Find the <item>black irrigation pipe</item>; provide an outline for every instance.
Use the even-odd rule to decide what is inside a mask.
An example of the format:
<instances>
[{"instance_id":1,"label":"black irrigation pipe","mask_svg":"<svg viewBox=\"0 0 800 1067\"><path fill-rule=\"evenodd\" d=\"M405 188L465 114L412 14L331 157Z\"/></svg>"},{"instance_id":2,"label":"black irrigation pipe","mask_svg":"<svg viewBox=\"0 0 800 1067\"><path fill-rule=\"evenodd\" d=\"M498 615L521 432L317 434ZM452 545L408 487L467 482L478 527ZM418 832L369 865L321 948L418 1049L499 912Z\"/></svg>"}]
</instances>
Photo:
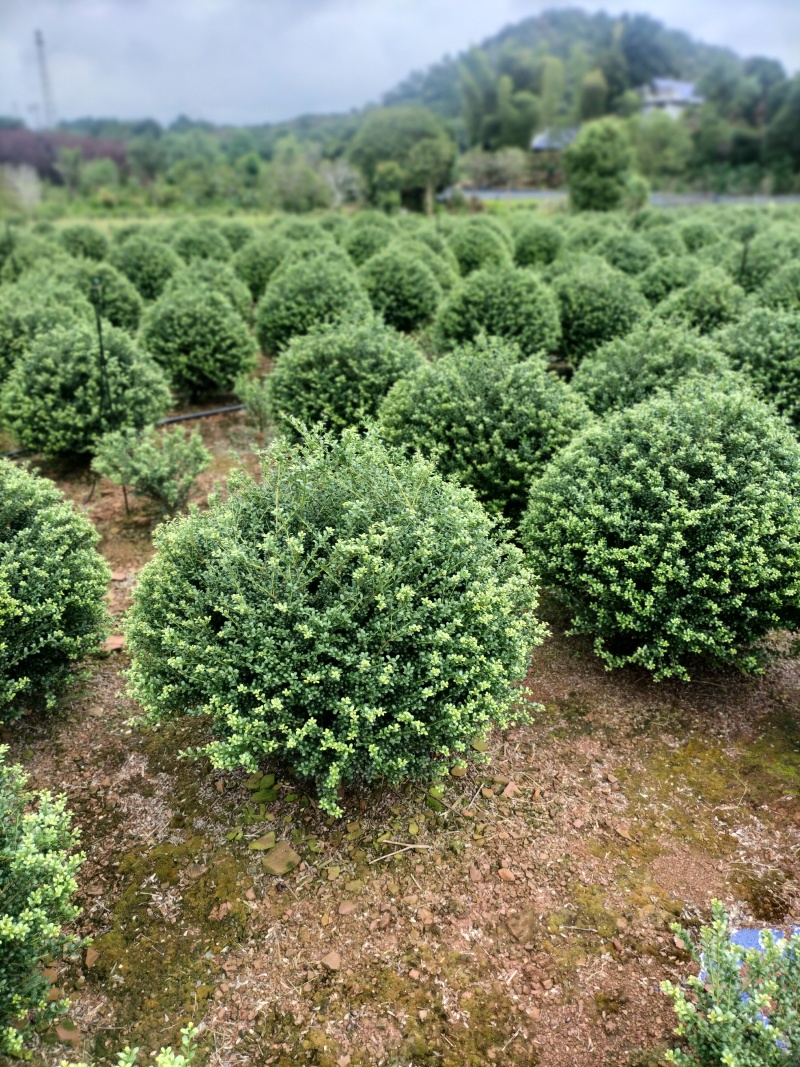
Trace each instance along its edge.
<instances>
[{"instance_id":1,"label":"black irrigation pipe","mask_svg":"<svg viewBox=\"0 0 800 1067\"><path fill-rule=\"evenodd\" d=\"M234 404L198 412L167 417L156 421L155 425L164 425L177 423L223 414L237 412L245 409L245 404ZM1 457L12 459L35 454L32 450L18 449L0 453Z\"/></svg>"}]
</instances>

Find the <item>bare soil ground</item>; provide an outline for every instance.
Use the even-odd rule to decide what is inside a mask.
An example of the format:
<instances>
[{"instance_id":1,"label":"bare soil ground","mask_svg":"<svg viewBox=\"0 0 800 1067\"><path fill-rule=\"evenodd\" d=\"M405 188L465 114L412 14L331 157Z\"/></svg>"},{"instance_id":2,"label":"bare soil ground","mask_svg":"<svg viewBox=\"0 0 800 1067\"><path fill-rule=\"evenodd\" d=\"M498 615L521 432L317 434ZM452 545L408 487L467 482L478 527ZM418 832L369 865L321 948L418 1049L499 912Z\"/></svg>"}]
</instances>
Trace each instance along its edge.
<instances>
[{"instance_id":1,"label":"bare soil ground","mask_svg":"<svg viewBox=\"0 0 800 1067\"><path fill-rule=\"evenodd\" d=\"M176 1039L179 1027L190 1019L202 1024L202 1060L212 1065L399 1065L581 1067L655 1065L672 1040L673 1014L658 982L686 974L691 966L668 928L677 918L692 927L708 917L711 898L722 898L738 921L785 925L800 918L800 665L784 657L760 679L705 673L689 684L656 684L632 670L606 674L585 642L563 636L563 620L549 607L552 636L537 650L519 701L540 704L532 723L492 735L484 764L447 780L441 797L420 786L347 796L345 817L335 821L318 812L313 796L278 766L255 793L253 781L177 757L180 750L203 742L208 727L198 719L154 728L137 722L138 709L124 695L125 648L97 658L54 715L32 713L1 735L38 787L67 793L88 856L80 875L81 934L95 939L77 962L57 961L53 987L72 998L69 1027L42 1033L35 1042L34 1065L107 1057L128 1043L148 1052ZM101 481L91 498L88 472L49 469L48 473L90 514L101 534L100 547L114 571L109 594L113 613L123 613L139 570L151 555L154 520L137 502L126 515L119 489ZM198 424L216 459L195 494L199 502L232 465L231 449L253 470L252 431L234 414ZM282 878L263 865L270 833L296 850L303 862Z\"/></svg>"}]
</instances>

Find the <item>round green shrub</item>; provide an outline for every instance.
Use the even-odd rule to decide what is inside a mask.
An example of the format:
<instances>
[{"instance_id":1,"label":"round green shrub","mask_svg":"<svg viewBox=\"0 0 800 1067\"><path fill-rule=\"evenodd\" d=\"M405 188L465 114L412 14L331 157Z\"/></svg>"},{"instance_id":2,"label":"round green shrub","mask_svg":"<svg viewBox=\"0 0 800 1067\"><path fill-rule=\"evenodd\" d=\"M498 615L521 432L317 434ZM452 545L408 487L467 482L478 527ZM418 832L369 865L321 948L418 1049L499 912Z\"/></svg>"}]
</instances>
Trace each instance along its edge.
<instances>
[{"instance_id":1,"label":"round green shrub","mask_svg":"<svg viewBox=\"0 0 800 1067\"><path fill-rule=\"evenodd\" d=\"M556 451L566 445L591 416L583 400L558 377L548 372L539 360L520 361L517 348L495 339L473 346L466 346L398 381L385 400L378 414L383 435L390 442L434 457L442 473L472 487L487 509L516 521L524 507L529 487Z\"/></svg>"},{"instance_id":2,"label":"round green shrub","mask_svg":"<svg viewBox=\"0 0 800 1067\"><path fill-rule=\"evenodd\" d=\"M369 299L357 275L353 272L342 270L341 265L322 256L284 267L270 282L256 310L255 317L255 330L262 353L278 354L294 336L305 334L315 326L362 317L372 311Z\"/></svg>"},{"instance_id":3,"label":"round green shrub","mask_svg":"<svg viewBox=\"0 0 800 1067\"><path fill-rule=\"evenodd\" d=\"M330 211L321 217L319 221L321 228L331 235L338 243L342 240L344 235L348 228L348 224L344 215L337 211Z\"/></svg>"},{"instance_id":4,"label":"round green shrub","mask_svg":"<svg viewBox=\"0 0 800 1067\"><path fill-rule=\"evenodd\" d=\"M691 254L719 241L721 234L716 224L700 218L694 218L686 221L680 225L680 232L686 246Z\"/></svg>"},{"instance_id":5,"label":"round green shrub","mask_svg":"<svg viewBox=\"0 0 800 1067\"><path fill-rule=\"evenodd\" d=\"M707 267L690 284L674 292L658 305L656 312L662 317L683 322L702 333L708 333L737 319L743 311L745 295L743 291L722 268Z\"/></svg>"},{"instance_id":6,"label":"round green shrub","mask_svg":"<svg viewBox=\"0 0 800 1067\"><path fill-rule=\"evenodd\" d=\"M610 116L582 124L576 140L563 151L562 158L571 207L577 211L610 211L622 205L630 178L634 160L628 129L624 122L618 118Z\"/></svg>"},{"instance_id":7,"label":"round green shrub","mask_svg":"<svg viewBox=\"0 0 800 1067\"><path fill-rule=\"evenodd\" d=\"M451 253L443 255L437 254L428 243L424 242L415 236L405 236L396 239L389 244L388 250L394 251L398 250L411 255L424 265L433 275L442 293L450 292L457 284L460 278L460 274L457 262Z\"/></svg>"},{"instance_id":8,"label":"round green shrub","mask_svg":"<svg viewBox=\"0 0 800 1067\"><path fill-rule=\"evenodd\" d=\"M672 389L690 375L724 375L730 372L732 366L715 344L686 327L657 321L639 324L627 336L610 341L582 361L572 380L572 387L581 394L597 415L638 403L659 389Z\"/></svg>"},{"instance_id":9,"label":"round green shrub","mask_svg":"<svg viewBox=\"0 0 800 1067\"><path fill-rule=\"evenodd\" d=\"M724 265L737 283L747 292L754 292L772 277L790 258L790 250L782 238L781 228L773 227L755 236L752 240L732 247Z\"/></svg>"},{"instance_id":10,"label":"round green shrub","mask_svg":"<svg viewBox=\"0 0 800 1067\"><path fill-rule=\"evenodd\" d=\"M25 1060L23 1045L26 1032L32 1024L43 1029L67 1010L68 1001L51 999L51 984L43 972L42 961L60 959L77 951L79 938L63 931L79 915L80 909L71 902L77 890L76 876L84 857L74 852L79 837L72 827L63 796L54 799L48 790L36 795L26 789L27 777L20 767L5 765L7 746L0 746L0 947L0 1055Z\"/></svg>"},{"instance_id":11,"label":"round green shrub","mask_svg":"<svg viewBox=\"0 0 800 1067\"><path fill-rule=\"evenodd\" d=\"M0 392L0 416L21 447L49 455L92 453L98 438L108 431L130 426L139 429L161 416L170 404L171 396L164 373L152 360L142 354L126 332L107 325L103 329L105 368L104 375L96 328L88 323L73 321L36 336L22 358L17 361Z\"/></svg>"},{"instance_id":12,"label":"round green shrub","mask_svg":"<svg viewBox=\"0 0 800 1067\"><path fill-rule=\"evenodd\" d=\"M566 360L577 366L582 358L607 341L627 334L647 310L647 302L635 282L623 273L613 268L593 269L582 263L555 277L553 284L559 303L562 331L562 352Z\"/></svg>"},{"instance_id":13,"label":"round green shrub","mask_svg":"<svg viewBox=\"0 0 800 1067\"><path fill-rule=\"evenodd\" d=\"M29 233L20 236L13 236L12 241L12 248L7 254L0 269L0 283L14 283L24 276L30 270L43 266L49 267L60 259L69 260L69 256L60 244L55 240L39 237Z\"/></svg>"},{"instance_id":14,"label":"round green shrub","mask_svg":"<svg viewBox=\"0 0 800 1067\"><path fill-rule=\"evenodd\" d=\"M674 291L692 283L701 271L701 264L693 256L684 255L680 256L667 256L657 259L638 279L639 288L652 305L658 304Z\"/></svg>"},{"instance_id":15,"label":"round green shrub","mask_svg":"<svg viewBox=\"0 0 800 1067\"><path fill-rule=\"evenodd\" d=\"M22 357L35 337L52 329L80 319L88 323L94 321L94 312L89 302L82 297L73 286L62 283L47 283L32 289L21 283L0 287L0 387L5 380L17 361Z\"/></svg>"},{"instance_id":16,"label":"round green shrub","mask_svg":"<svg viewBox=\"0 0 800 1067\"><path fill-rule=\"evenodd\" d=\"M572 633L593 635L595 650L609 669L631 664L646 668L657 680L672 676L688 679L692 663L700 660L757 671L765 658L758 642L773 628L800 626L800 447L785 423L749 392L722 389L712 380L687 382L672 395L663 393L592 425L556 457L533 488L522 531L532 567L545 583L558 589L572 615Z\"/></svg>"},{"instance_id":17,"label":"round green shrub","mask_svg":"<svg viewBox=\"0 0 800 1067\"><path fill-rule=\"evenodd\" d=\"M278 220L273 232L280 235L291 243L300 243L305 242L325 244L330 244L332 239L330 234L317 220L306 218L299 218L295 216L288 216Z\"/></svg>"},{"instance_id":18,"label":"round green shrub","mask_svg":"<svg viewBox=\"0 0 800 1067\"><path fill-rule=\"evenodd\" d=\"M652 246L644 239L632 233L621 232L609 235L597 248L598 253L603 256L610 265L629 275L636 276L647 270L656 261L656 253Z\"/></svg>"},{"instance_id":19,"label":"round green shrub","mask_svg":"<svg viewBox=\"0 0 800 1067\"><path fill-rule=\"evenodd\" d=\"M659 257L686 256L688 249L679 229L673 225L658 225L641 230L640 235L655 251Z\"/></svg>"},{"instance_id":20,"label":"round green shrub","mask_svg":"<svg viewBox=\"0 0 800 1067\"><path fill-rule=\"evenodd\" d=\"M714 339L734 367L745 371L762 395L773 403L796 427L800 425L800 307L795 311L777 310L755 307L734 324L716 334Z\"/></svg>"},{"instance_id":21,"label":"round green shrub","mask_svg":"<svg viewBox=\"0 0 800 1067\"><path fill-rule=\"evenodd\" d=\"M784 265L767 279L759 294L759 301L769 308L800 311L800 262L792 262Z\"/></svg>"},{"instance_id":22,"label":"round green shrub","mask_svg":"<svg viewBox=\"0 0 800 1067\"><path fill-rule=\"evenodd\" d=\"M50 707L69 678L71 664L97 649L107 632L106 591L111 572L95 548L98 537L86 516L69 504L52 482L0 458L0 683L0 721L19 717L26 701L43 699ZM0 974L5 953L0 951ZM0 866L0 886L4 875Z\"/></svg>"},{"instance_id":23,"label":"round green shrub","mask_svg":"<svg viewBox=\"0 0 800 1067\"><path fill-rule=\"evenodd\" d=\"M89 224L80 223L64 227L59 234L59 241L71 256L88 258L94 260L103 260L109 252L109 242L105 235L97 228Z\"/></svg>"},{"instance_id":24,"label":"round green shrub","mask_svg":"<svg viewBox=\"0 0 800 1067\"><path fill-rule=\"evenodd\" d=\"M453 292L442 306L435 324L435 334L445 348L476 339L481 333L516 342L525 357L540 353L552 353L558 349L561 333L558 302L553 292L532 270L510 267L480 270L472 274Z\"/></svg>"},{"instance_id":25,"label":"round green shrub","mask_svg":"<svg viewBox=\"0 0 800 1067\"><path fill-rule=\"evenodd\" d=\"M99 309L102 317L112 324L134 335L138 329L144 303L135 287L119 270L105 262L87 263L84 259L60 265L53 272L53 279L71 283L91 304Z\"/></svg>"},{"instance_id":26,"label":"round green shrub","mask_svg":"<svg viewBox=\"0 0 800 1067\"><path fill-rule=\"evenodd\" d=\"M227 261L231 256L231 248L223 234L215 227L203 222L195 222L181 226L175 236L173 242L173 246L178 255L187 263L197 259L208 260Z\"/></svg>"},{"instance_id":27,"label":"round green shrub","mask_svg":"<svg viewBox=\"0 0 800 1067\"><path fill-rule=\"evenodd\" d=\"M173 248L149 236L135 234L113 248L109 254L109 261L132 282L144 300L156 300L162 293L168 281L182 267L183 262Z\"/></svg>"},{"instance_id":28,"label":"round green shrub","mask_svg":"<svg viewBox=\"0 0 800 1067\"><path fill-rule=\"evenodd\" d=\"M249 322L251 310L251 296L247 285L237 276L229 265L218 260L195 259L179 270L166 285L163 296L167 296L181 289L207 289L221 294L245 322Z\"/></svg>"},{"instance_id":29,"label":"round green shrub","mask_svg":"<svg viewBox=\"0 0 800 1067\"><path fill-rule=\"evenodd\" d=\"M521 267L532 267L550 264L557 256L564 245L564 237L562 233L557 227L550 223L535 221L529 221L516 233L514 253L515 262Z\"/></svg>"},{"instance_id":30,"label":"round green shrub","mask_svg":"<svg viewBox=\"0 0 800 1067\"><path fill-rule=\"evenodd\" d=\"M374 225L364 225L356 227L351 226L342 239L342 245L356 266L361 266L377 253L383 250L395 234L389 233L382 227Z\"/></svg>"},{"instance_id":31,"label":"round green shrub","mask_svg":"<svg viewBox=\"0 0 800 1067\"><path fill-rule=\"evenodd\" d=\"M253 301L258 301L263 294L270 279L292 247L289 241L276 234L257 238L243 246L233 258L233 269L239 277L249 288Z\"/></svg>"},{"instance_id":32,"label":"round green shrub","mask_svg":"<svg viewBox=\"0 0 800 1067\"><path fill-rule=\"evenodd\" d=\"M337 245L333 241L323 242L302 241L293 243L279 265L273 276L275 277L296 264L304 261L324 259L338 270L353 274L354 265L352 260L345 250Z\"/></svg>"},{"instance_id":33,"label":"round green shrub","mask_svg":"<svg viewBox=\"0 0 800 1067\"><path fill-rule=\"evenodd\" d=\"M603 214L584 213L569 219L566 234L566 249L570 252L597 252L598 247L611 235L620 232L620 227L615 216L607 216Z\"/></svg>"},{"instance_id":34,"label":"round green shrub","mask_svg":"<svg viewBox=\"0 0 800 1067\"><path fill-rule=\"evenodd\" d=\"M295 419L307 426L319 423L338 432L347 427L362 425L375 416L384 397L395 382L425 362L421 353L412 342L381 322L367 320L362 322L328 326L292 340L267 380L268 401L272 419L283 434L295 439L299 436L291 421Z\"/></svg>"},{"instance_id":35,"label":"round green shrub","mask_svg":"<svg viewBox=\"0 0 800 1067\"><path fill-rule=\"evenodd\" d=\"M238 252L242 247L255 238L256 232L254 228L248 223L239 219L230 219L220 224L219 230L227 241L230 248L233 253Z\"/></svg>"},{"instance_id":36,"label":"round green shrub","mask_svg":"<svg viewBox=\"0 0 800 1067\"><path fill-rule=\"evenodd\" d=\"M231 390L237 377L255 365L255 347L251 333L224 295L205 287L179 286L172 292L164 294L147 312L142 326L141 341L146 350L166 371L178 392L189 397L196 397L209 392L223 392Z\"/></svg>"},{"instance_id":37,"label":"round green shrub","mask_svg":"<svg viewBox=\"0 0 800 1067\"><path fill-rule=\"evenodd\" d=\"M431 270L410 251L392 247L372 256L360 270L359 275L375 311L379 313L390 326L405 332L416 330L428 323L433 318L442 296L442 292Z\"/></svg>"},{"instance_id":38,"label":"round green shrub","mask_svg":"<svg viewBox=\"0 0 800 1067\"><path fill-rule=\"evenodd\" d=\"M210 508L161 527L156 533L157 555L140 574L126 631L132 653L131 692L155 719L198 713L214 718L216 737L204 750L215 766L256 770L262 758L286 760L296 775L315 783L323 811L341 814L338 789L361 783L383 783L447 773L453 756L468 757L472 741L497 722L507 722L514 680L524 676L532 646L541 640L542 628L534 617L535 595L517 549L501 541L471 492L444 480L421 456L407 461L375 437L347 430L339 440L310 434L301 447L277 445L265 460L260 483L242 473L228 482L228 498L212 497Z\"/></svg>"},{"instance_id":39,"label":"round green shrub","mask_svg":"<svg viewBox=\"0 0 800 1067\"><path fill-rule=\"evenodd\" d=\"M461 274L465 276L484 268L509 266L511 262L511 254L508 241L495 228L478 224L478 219L460 223L449 235L448 240L450 247L458 262Z\"/></svg>"}]
</instances>

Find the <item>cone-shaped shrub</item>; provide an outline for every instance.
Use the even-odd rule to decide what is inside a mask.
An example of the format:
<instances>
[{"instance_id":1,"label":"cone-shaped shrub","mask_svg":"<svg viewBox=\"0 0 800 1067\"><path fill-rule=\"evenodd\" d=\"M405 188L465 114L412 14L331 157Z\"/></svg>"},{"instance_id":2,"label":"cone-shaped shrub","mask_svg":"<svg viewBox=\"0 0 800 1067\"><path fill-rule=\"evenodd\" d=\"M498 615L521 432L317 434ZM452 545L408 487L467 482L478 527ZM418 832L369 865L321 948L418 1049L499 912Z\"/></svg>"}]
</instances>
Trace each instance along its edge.
<instances>
[{"instance_id":1,"label":"cone-shaped shrub","mask_svg":"<svg viewBox=\"0 0 800 1067\"><path fill-rule=\"evenodd\" d=\"M484 268L494 268L508 266L511 262L510 240L498 231L497 227L474 220L470 220L458 224L448 236L448 243L458 262L462 276Z\"/></svg>"},{"instance_id":2,"label":"cone-shaped shrub","mask_svg":"<svg viewBox=\"0 0 800 1067\"><path fill-rule=\"evenodd\" d=\"M560 230L552 224L543 222L531 221L521 227L515 238L514 258L518 266L527 267L546 265L552 262L557 256L564 244L564 237Z\"/></svg>"},{"instance_id":3,"label":"cone-shaped shrub","mask_svg":"<svg viewBox=\"0 0 800 1067\"><path fill-rule=\"evenodd\" d=\"M257 308L255 318L255 330L261 350L266 354L278 354L294 336L305 334L315 326L340 322L350 319L363 317L372 311L369 299L356 273L343 270L340 264L322 255L284 267L271 281Z\"/></svg>"},{"instance_id":4,"label":"cone-shaped shrub","mask_svg":"<svg viewBox=\"0 0 800 1067\"><path fill-rule=\"evenodd\" d=\"M745 296L744 292L722 268L710 267L703 270L692 283L674 292L658 306L657 313L664 318L683 322L702 333L708 333L737 319L743 311Z\"/></svg>"},{"instance_id":5,"label":"cone-shaped shrub","mask_svg":"<svg viewBox=\"0 0 800 1067\"><path fill-rule=\"evenodd\" d=\"M7 746L0 746L0 1054L24 1060L23 1043L25 1031L32 1023L42 1027L65 1012L69 1002L50 998L51 984L43 972L43 962L62 958L77 948L77 938L63 930L80 912L71 900L77 890L76 875L84 857L74 852L78 833L72 830L64 796L55 798L47 791L35 795L26 789L27 777L19 766L5 765Z\"/></svg>"},{"instance_id":6,"label":"cone-shaped shrub","mask_svg":"<svg viewBox=\"0 0 800 1067\"><path fill-rule=\"evenodd\" d=\"M714 343L683 326L656 320L641 324L625 337L608 342L581 363L572 380L572 387L582 394L593 411L598 414L636 404L660 389L672 389L690 375L723 375L730 372L731 366L727 358Z\"/></svg>"},{"instance_id":7,"label":"cone-shaped shrub","mask_svg":"<svg viewBox=\"0 0 800 1067\"><path fill-rule=\"evenodd\" d=\"M757 307L752 309L737 322L716 334L714 340L736 368L743 370L754 383L759 393L774 404L795 426L800 426L800 307L795 311L775 310Z\"/></svg>"},{"instance_id":8,"label":"cone-shaped shrub","mask_svg":"<svg viewBox=\"0 0 800 1067\"><path fill-rule=\"evenodd\" d=\"M541 639L542 627L534 617L535 595L517 549L501 542L471 492L446 481L422 457L406 460L369 434L347 430L339 440L310 434L303 446L278 446L267 454L260 483L241 473L230 480L227 500L212 496L209 512L195 512L157 531L157 554L140 575L126 631L132 652L131 690L153 717L163 719L182 714L210 715L217 737L204 750L217 767L256 769L262 759L281 760L317 787L323 811L340 813L339 788L358 783L391 782L446 773L453 755L469 755L471 742L498 721L507 721L513 694L510 684L525 675L531 647Z\"/></svg>"},{"instance_id":9,"label":"cone-shaped shrub","mask_svg":"<svg viewBox=\"0 0 800 1067\"><path fill-rule=\"evenodd\" d=\"M445 348L473 340L482 333L515 342L524 356L557 351L561 335L558 302L553 292L533 271L508 267L482 270L470 275L450 296L442 306L435 324L436 339Z\"/></svg>"},{"instance_id":10,"label":"cone-shaped shrub","mask_svg":"<svg viewBox=\"0 0 800 1067\"><path fill-rule=\"evenodd\" d=\"M623 273L612 268L598 269L579 264L576 268L557 275L552 283L559 300L562 330L562 351L565 359L577 366L583 357L605 342L628 333L647 310L647 302L633 280Z\"/></svg>"},{"instance_id":11,"label":"cone-shaped shrub","mask_svg":"<svg viewBox=\"0 0 800 1067\"><path fill-rule=\"evenodd\" d=\"M146 350L166 371L172 383L181 394L194 397L210 392L222 392L230 390L239 375L252 369L255 363L255 345L251 334L241 317L222 294L206 288L179 286L174 291L164 294L145 315L141 335L142 343Z\"/></svg>"},{"instance_id":12,"label":"cone-shaped shrub","mask_svg":"<svg viewBox=\"0 0 800 1067\"><path fill-rule=\"evenodd\" d=\"M290 241L278 235L271 235L256 238L241 248L233 258L233 267L236 273L248 287L253 300L257 301L263 294L270 279L279 266L291 247Z\"/></svg>"},{"instance_id":13,"label":"cone-shaped shrub","mask_svg":"<svg viewBox=\"0 0 800 1067\"><path fill-rule=\"evenodd\" d=\"M671 676L686 678L697 659L756 672L765 660L759 643L772 628L800 626L800 446L785 423L751 393L722 388L715 382L693 381L670 395L663 393L590 426L553 460L533 487L522 533L534 572L559 592L572 614L572 633L592 635L596 651L608 669L633 663L652 672L656 680Z\"/></svg>"},{"instance_id":14,"label":"cone-shaped shrub","mask_svg":"<svg viewBox=\"0 0 800 1067\"><path fill-rule=\"evenodd\" d=\"M104 433L127 426L139 429L161 416L169 405L171 397L164 373L152 360L141 352L127 333L109 326L103 329L105 369L100 354L97 331L88 324L75 322L54 329L35 338L24 357L17 362L0 393L0 417L22 447L50 455L92 453L98 438Z\"/></svg>"},{"instance_id":15,"label":"cone-shaped shrub","mask_svg":"<svg viewBox=\"0 0 800 1067\"><path fill-rule=\"evenodd\" d=\"M390 326L402 331L409 332L417 329L429 322L434 316L442 295L441 289L431 271L422 260L409 251L392 247L371 257L360 270L359 274L375 311L379 313Z\"/></svg>"},{"instance_id":16,"label":"cone-shaped shrub","mask_svg":"<svg viewBox=\"0 0 800 1067\"><path fill-rule=\"evenodd\" d=\"M560 379L546 371L540 359L520 362L518 349L495 338L463 349L426 366L394 385L379 413L382 433L390 443L434 457L441 472L472 487L483 504L492 512L517 520L526 502L528 488L555 452L569 442L591 417L585 403Z\"/></svg>"},{"instance_id":17,"label":"cone-shaped shrub","mask_svg":"<svg viewBox=\"0 0 800 1067\"><path fill-rule=\"evenodd\" d=\"M424 359L415 344L378 320L367 320L363 322L328 326L294 339L284 352L267 381L268 401L272 419L280 431L292 438L298 437L291 420L297 420L308 426L319 423L338 432L347 427L362 425L375 416L383 399L397 380L425 363Z\"/></svg>"},{"instance_id":18,"label":"cone-shaped shrub","mask_svg":"<svg viewBox=\"0 0 800 1067\"><path fill-rule=\"evenodd\" d=\"M59 241L71 256L84 257L94 260L103 260L109 251L109 242L105 235L97 228L89 224L78 223L66 227L59 232Z\"/></svg>"},{"instance_id":19,"label":"cone-shaped shrub","mask_svg":"<svg viewBox=\"0 0 800 1067\"><path fill-rule=\"evenodd\" d=\"M177 253L168 245L152 237L137 233L113 248L109 255L109 261L131 281L144 300L156 300L162 293L170 277L183 266L183 262Z\"/></svg>"},{"instance_id":20,"label":"cone-shaped shrub","mask_svg":"<svg viewBox=\"0 0 800 1067\"><path fill-rule=\"evenodd\" d=\"M8 721L22 713L24 701L36 698L50 705L68 680L71 664L97 649L106 632L107 616L104 599L110 574L95 546L98 537L87 518L64 499L53 483L0 458L0 720ZM1 975L5 951L0 952ZM0 919L0 947L4 944ZM0 887L3 882L3 870L0 864ZM0 913L2 909L2 893L0 889Z\"/></svg>"}]
</instances>

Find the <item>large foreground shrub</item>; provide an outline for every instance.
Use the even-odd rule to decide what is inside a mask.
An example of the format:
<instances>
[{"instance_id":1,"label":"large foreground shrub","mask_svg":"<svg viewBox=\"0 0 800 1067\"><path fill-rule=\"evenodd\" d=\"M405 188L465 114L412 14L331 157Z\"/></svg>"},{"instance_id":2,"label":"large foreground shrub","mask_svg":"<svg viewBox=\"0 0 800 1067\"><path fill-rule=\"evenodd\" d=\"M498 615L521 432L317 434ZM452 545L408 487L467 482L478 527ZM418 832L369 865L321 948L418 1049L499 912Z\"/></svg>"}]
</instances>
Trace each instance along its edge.
<instances>
[{"instance_id":1,"label":"large foreground shrub","mask_svg":"<svg viewBox=\"0 0 800 1067\"><path fill-rule=\"evenodd\" d=\"M103 330L103 359L100 353L98 334L94 327L82 322L73 322L35 337L24 357L17 362L0 393L0 417L22 447L50 455L91 453L97 440L103 433L126 426L141 428L162 415L169 405L171 397L166 379L161 369L140 351L126 332L107 326Z\"/></svg>"},{"instance_id":2,"label":"large foreground shrub","mask_svg":"<svg viewBox=\"0 0 800 1067\"><path fill-rule=\"evenodd\" d=\"M647 309L647 302L634 282L625 274L610 267L604 269L586 264L579 265L558 275L552 283L559 300L562 331L562 351L565 358L574 365L579 364L582 358L603 343L616 337L625 336Z\"/></svg>"},{"instance_id":3,"label":"large foreground shrub","mask_svg":"<svg viewBox=\"0 0 800 1067\"><path fill-rule=\"evenodd\" d=\"M87 519L72 507L49 480L37 476L0 458L0 720L8 720L21 712L20 701L37 696L50 704L69 676L70 665L98 647L105 633L106 618L104 603L109 571L94 545L98 537ZM0 948L2 944L2 928L0 924Z\"/></svg>"},{"instance_id":4,"label":"large foreground shrub","mask_svg":"<svg viewBox=\"0 0 800 1067\"><path fill-rule=\"evenodd\" d=\"M412 251L393 247L374 255L364 264L359 274L375 311L379 313L390 326L406 332L413 331L426 324L433 318L441 298L441 290L432 272Z\"/></svg>"},{"instance_id":5,"label":"large foreground shrub","mask_svg":"<svg viewBox=\"0 0 800 1067\"><path fill-rule=\"evenodd\" d=\"M267 382L268 399L273 421L282 432L292 437L297 433L291 420L297 420L308 426L320 422L327 428L340 431L346 427L361 425L375 416L382 401L396 381L425 362L415 344L378 320L368 319L364 322L330 326L294 339L282 355Z\"/></svg>"},{"instance_id":6,"label":"large foreground shrub","mask_svg":"<svg viewBox=\"0 0 800 1067\"><path fill-rule=\"evenodd\" d=\"M30 1022L42 1023L59 1015L68 1007L65 1001L48 1002L49 982L41 971L51 960L60 958L76 946L76 938L62 931L80 912L71 900L77 889L76 875L84 858L74 851L78 833L72 829L63 797L53 798L48 790L36 795L26 789L27 777L20 767L5 765L6 746L0 746L0 1054L16 1056L22 1055L24 1030Z\"/></svg>"},{"instance_id":7,"label":"large foreground shrub","mask_svg":"<svg viewBox=\"0 0 800 1067\"><path fill-rule=\"evenodd\" d=\"M494 339L473 347L469 346L420 369L397 383L380 409L381 430L389 442L436 457L437 467L445 474L471 486L488 510L517 520L526 502L529 486L555 452L568 443L590 418L586 404L560 379L545 370L540 359L519 362L519 352L512 346Z\"/></svg>"},{"instance_id":8,"label":"large foreground shrub","mask_svg":"<svg viewBox=\"0 0 800 1067\"><path fill-rule=\"evenodd\" d=\"M220 293L207 288L178 285L174 290L167 292L154 304L145 317L141 334L143 346L165 370L178 391L193 397L209 392L230 390L238 375L251 369L255 362L255 346L249 330L228 299Z\"/></svg>"},{"instance_id":9,"label":"large foreground shrub","mask_svg":"<svg viewBox=\"0 0 800 1067\"><path fill-rule=\"evenodd\" d=\"M696 657L753 672L763 663L759 642L774 627L796 628L800 621L800 447L783 421L749 393L720 389L713 383L689 382L672 396L662 394L590 427L555 458L533 489L522 530L534 570L561 593L572 614L572 633L592 634L596 651L608 668L634 663L653 672L656 680L672 675L686 678Z\"/></svg>"},{"instance_id":10,"label":"large foreground shrub","mask_svg":"<svg viewBox=\"0 0 800 1067\"><path fill-rule=\"evenodd\" d=\"M292 337L306 333L315 326L362 317L371 310L369 299L357 275L343 269L341 265L322 256L285 266L271 281L256 310L255 321L256 334L262 351L266 354L278 354Z\"/></svg>"},{"instance_id":11,"label":"large foreground shrub","mask_svg":"<svg viewBox=\"0 0 800 1067\"><path fill-rule=\"evenodd\" d=\"M435 326L439 342L446 348L473 340L483 333L500 337L517 344L525 357L539 353L552 353L557 350L561 334L558 302L552 291L533 271L508 267L487 269L473 273L452 293L439 312Z\"/></svg>"},{"instance_id":12,"label":"large foreground shrub","mask_svg":"<svg viewBox=\"0 0 800 1067\"><path fill-rule=\"evenodd\" d=\"M260 483L241 473L230 480L228 499L212 498L209 512L196 512L157 531L158 554L141 574L127 628L132 655L131 690L155 719L184 714L211 715L217 737L204 750L217 767L256 769L263 758L281 759L317 786L324 811L339 813L338 788L357 782L391 781L446 772L453 754L467 754L472 740L508 717L512 680L524 676L531 647L543 632L533 615L534 595L517 550L496 540L490 521L469 491L444 481L422 457L406 461L371 435L348 430L339 441L311 435L302 447L278 447L267 455Z\"/></svg>"}]
</instances>

